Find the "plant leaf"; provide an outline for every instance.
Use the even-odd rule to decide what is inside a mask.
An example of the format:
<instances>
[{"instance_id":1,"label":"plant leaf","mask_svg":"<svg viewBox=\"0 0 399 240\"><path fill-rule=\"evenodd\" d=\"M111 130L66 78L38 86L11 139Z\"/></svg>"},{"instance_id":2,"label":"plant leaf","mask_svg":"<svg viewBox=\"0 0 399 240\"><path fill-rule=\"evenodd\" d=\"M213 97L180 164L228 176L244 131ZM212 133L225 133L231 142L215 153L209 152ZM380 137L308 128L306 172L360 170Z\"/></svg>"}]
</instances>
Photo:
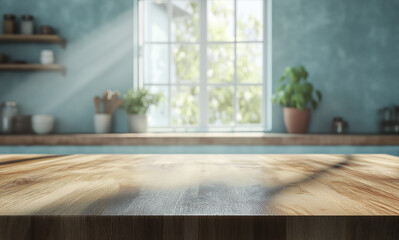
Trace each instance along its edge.
<instances>
[{"instance_id":1,"label":"plant leaf","mask_svg":"<svg viewBox=\"0 0 399 240\"><path fill-rule=\"evenodd\" d=\"M305 85L306 89L306 92L309 94L311 94L313 90L313 85L309 82L308 81Z\"/></svg>"},{"instance_id":2,"label":"plant leaf","mask_svg":"<svg viewBox=\"0 0 399 240\"><path fill-rule=\"evenodd\" d=\"M124 102L122 106L123 109L129 114L146 114L151 104L152 105L156 105L159 103L160 99L161 93L157 94L152 94L146 89L138 89L136 92L131 89L124 94L123 98Z\"/></svg>"},{"instance_id":3,"label":"plant leaf","mask_svg":"<svg viewBox=\"0 0 399 240\"><path fill-rule=\"evenodd\" d=\"M322 99L322 93L318 90L317 89L316 94L318 98L318 101L321 101Z\"/></svg>"},{"instance_id":4,"label":"plant leaf","mask_svg":"<svg viewBox=\"0 0 399 240\"><path fill-rule=\"evenodd\" d=\"M292 68L291 67L287 67L284 72L284 76L288 76L292 70Z\"/></svg>"},{"instance_id":5,"label":"plant leaf","mask_svg":"<svg viewBox=\"0 0 399 240\"><path fill-rule=\"evenodd\" d=\"M304 110L304 105L303 105L299 103L297 103L296 106L296 108L301 109L299 110Z\"/></svg>"},{"instance_id":6,"label":"plant leaf","mask_svg":"<svg viewBox=\"0 0 399 240\"><path fill-rule=\"evenodd\" d=\"M297 70L295 68L291 68L291 71L289 73L290 78L292 83L298 83L300 79L300 77Z\"/></svg>"},{"instance_id":7,"label":"plant leaf","mask_svg":"<svg viewBox=\"0 0 399 240\"><path fill-rule=\"evenodd\" d=\"M315 111L316 110L318 106L318 105L317 101L313 100L311 101L312 107Z\"/></svg>"},{"instance_id":8,"label":"plant leaf","mask_svg":"<svg viewBox=\"0 0 399 240\"><path fill-rule=\"evenodd\" d=\"M303 65L302 64L299 68L299 69L301 73L302 78L306 80L307 80L308 76L308 72L307 71Z\"/></svg>"},{"instance_id":9,"label":"plant leaf","mask_svg":"<svg viewBox=\"0 0 399 240\"><path fill-rule=\"evenodd\" d=\"M275 94L272 99L273 102L282 105L292 107L296 107L302 110L306 108L310 103L313 108L317 108L318 102L313 98L314 94L314 88L311 83L306 81L308 77L308 73L305 67L301 65L295 68L293 67L287 67L284 72L283 76L280 77L279 82L281 83L287 80L284 84L279 85ZM317 91L315 95L321 100L321 92Z\"/></svg>"}]
</instances>

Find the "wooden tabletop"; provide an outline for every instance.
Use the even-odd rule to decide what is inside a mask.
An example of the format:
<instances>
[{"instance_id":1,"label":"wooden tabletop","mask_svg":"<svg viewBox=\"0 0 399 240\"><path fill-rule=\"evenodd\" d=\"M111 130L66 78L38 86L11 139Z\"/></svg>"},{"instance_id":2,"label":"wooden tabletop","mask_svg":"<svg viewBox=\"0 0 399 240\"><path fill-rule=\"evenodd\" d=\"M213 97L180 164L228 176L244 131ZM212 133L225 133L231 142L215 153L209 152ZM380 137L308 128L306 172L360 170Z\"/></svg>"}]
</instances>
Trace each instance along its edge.
<instances>
[{"instance_id":1,"label":"wooden tabletop","mask_svg":"<svg viewBox=\"0 0 399 240\"><path fill-rule=\"evenodd\" d=\"M399 215L399 158L388 155L197 155L67 155L63 156L45 155L0 155L0 215L235 215Z\"/></svg>"},{"instance_id":2,"label":"wooden tabletop","mask_svg":"<svg viewBox=\"0 0 399 240\"><path fill-rule=\"evenodd\" d=\"M364 146L392 146L399 145L399 135L390 135L360 134L356 135L342 134L284 134L256 132L237 132L235 133L128 133L118 134L114 133L110 134L62 134L40 135L0 135L0 145L27 145L31 146L36 145L115 145L119 146L148 145L164 146L175 145L193 146L204 145L256 145L260 146L271 145L275 146L284 145L300 145L323 146L349 145Z\"/></svg>"}]
</instances>

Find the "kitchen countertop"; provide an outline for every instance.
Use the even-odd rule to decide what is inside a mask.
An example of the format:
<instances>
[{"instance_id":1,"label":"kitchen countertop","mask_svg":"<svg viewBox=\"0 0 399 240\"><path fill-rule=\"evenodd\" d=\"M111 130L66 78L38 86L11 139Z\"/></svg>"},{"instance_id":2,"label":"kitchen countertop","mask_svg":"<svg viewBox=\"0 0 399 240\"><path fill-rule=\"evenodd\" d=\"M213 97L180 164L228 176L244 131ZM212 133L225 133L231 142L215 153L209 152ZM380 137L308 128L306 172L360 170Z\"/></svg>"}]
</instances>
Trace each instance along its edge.
<instances>
[{"instance_id":1,"label":"kitchen countertop","mask_svg":"<svg viewBox=\"0 0 399 240\"><path fill-rule=\"evenodd\" d=\"M221 215L394 215L399 214L399 158L387 155L189 155L67 155L63 156L41 155L0 155L0 215L27 215L44 214L57 215L61 214L128 215L194 215L198 214Z\"/></svg>"},{"instance_id":2,"label":"kitchen countertop","mask_svg":"<svg viewBox=\"0 0 399 240\"><path fill-rule=\"evenodd\" d=\"M244 226L251 225L252 237L255 231L283 234L273 239L307 239L307 230L292 228L293 221L296 226L306 223L319 224L325 223L321 228L338 228L347 233L348 229L360 230L356 218L340 219L335 217L374 216L380 221L383 216L394 216L399 214L399 158L388 155L331 155L318 155L0 155L0 224L0 235L7 233L27 235L43 233L44 229L53 229L57 234L72 226L88 226L79 230L83 232L91 230L98 234L100 227L93 227L99 224L112 233L116 220L120 225L141 223L148 228L154 227L154 232L149 230L144 234L165 234L166 229L187 224L194 226L197 236L207 236L211 228L234 224L245 224L236 230L243 234L248 234ZM383 225L397 224L399 220L392 223L393 218L388 218ZM293 216L314 216L312 219L293 218ZM150 239L175 239L173 238L146 238ZM66 224L60 221L77 221ZM28 232L20 230L25 225ZM336 216L327 219L322 216ZM51 237L39 239L59 239ZM102 215L109 218L96 218ZM257 224L264 226L256 229ZM370 223L370 219L366 219L365 223ZM159 230L159 224L164 227Z\"/></svg>"},{"instance_id":3,"label":"kitchen countertop","mask_svg":"<svg viewBox=\"0 0 399 240\"><path fill-rule=\"evenodd\" d=\"M366 135L362 134L356 135L309 134L285 134L263 133L149 133L133 134L126 133L122 134L65 134L43 135L0 135L0 145L27 145L31 146L36 145L133 145L187 145L260 145L271 145L275 146L282 145L311 145L320 146L347 145L366 146L399 145L399 135Z\"/></svg>"}]
</instances>

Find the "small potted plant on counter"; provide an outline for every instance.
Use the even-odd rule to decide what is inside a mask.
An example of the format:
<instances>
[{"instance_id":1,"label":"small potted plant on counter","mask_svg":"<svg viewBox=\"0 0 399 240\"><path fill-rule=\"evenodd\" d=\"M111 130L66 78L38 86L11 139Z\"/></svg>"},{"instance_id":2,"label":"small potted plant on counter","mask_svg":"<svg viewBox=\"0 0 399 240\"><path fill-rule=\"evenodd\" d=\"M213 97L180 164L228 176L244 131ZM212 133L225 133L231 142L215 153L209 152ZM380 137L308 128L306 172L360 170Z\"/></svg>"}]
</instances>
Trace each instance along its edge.
<instances>
[{"instance_id":1,"label":"small potted plant on counter","mask_svg":"<svg viewBox=\"0 0 399 240\"><path fill-rule=\"evenodd\" d=\"M310 110L309 105L315 110L323 97L319 90L315 90L312 84L307 81L308 73L302 65L298 67L288 67L279 80L279 85L276 93L272 97L272 102L284 107L284 122L288 133L306 133L310 119Z\"/></svg>"},{"instance_id":2,"label":"small potted plant on counter","mask_svg":"<svg viewBox=\"0 0 399 240\"><path fill-rule=\"evenodd\" d=\"M140 88L142 89L135 90L131 89L126 92L123 97L123 103L121 107L124 109L129 116L129 131L135 133L139 133L146 132L148 127L148 119L146 114L149 109L150 105L157 105L161 98L161 94L152 94L146 89Z\"/></svg>"}]
</instances>

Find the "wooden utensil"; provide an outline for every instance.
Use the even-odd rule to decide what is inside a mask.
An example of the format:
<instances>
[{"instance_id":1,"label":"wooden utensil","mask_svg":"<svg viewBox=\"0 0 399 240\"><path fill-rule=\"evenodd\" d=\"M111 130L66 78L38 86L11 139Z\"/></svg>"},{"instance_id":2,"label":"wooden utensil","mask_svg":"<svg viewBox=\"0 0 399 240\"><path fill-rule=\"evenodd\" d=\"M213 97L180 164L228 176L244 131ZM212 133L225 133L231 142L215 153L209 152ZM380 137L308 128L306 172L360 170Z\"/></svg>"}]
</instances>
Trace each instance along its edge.
<instances>
[{"instance_id":1,"label":"wooden utensil","mask_svg":"<svg viewBox=\"0 0 399 240\"><path fill-rule=\"evenodd\" d=\"M119 98L119 94L116 92L112 94L110 101L110 108L114 108L112 106L117 102Z\"/></svg>"},{"instance_id":2,"label":"wooden utensil","mask_svg":"<svg viewBox=\"0 0 399 240\"><path fill-rule=\"evenodd\" d=\"M110 114L113 114L117 109L118 108L123 104L123 100L121 99L117 99L117 100L112 106L111 111L110 109Z\"/></svg>"},{"instance_id":3,"label":"wooden utensil","mask_svg":"<svg viewBox=\"0 0 399 240\"><path fill-rule=\"evenodd\" d=\"M103 112L107 114L109 113L110 109L110 102L112 95L112 91L108 90L104 92L102 102L103 100Z\"/></svg>"},{"instance_id":4,"label":"wooden utensil","mask_svg":"<svg viewBox=\"0 0 399 240\"><path fill-rule=\"evenodd\" d=\"M94 96L94 102L97 115L98 114L101 112L100 106L101 102L101 101L100 97L96 96L95 98Z\"/></svg>"}]
</instances>

